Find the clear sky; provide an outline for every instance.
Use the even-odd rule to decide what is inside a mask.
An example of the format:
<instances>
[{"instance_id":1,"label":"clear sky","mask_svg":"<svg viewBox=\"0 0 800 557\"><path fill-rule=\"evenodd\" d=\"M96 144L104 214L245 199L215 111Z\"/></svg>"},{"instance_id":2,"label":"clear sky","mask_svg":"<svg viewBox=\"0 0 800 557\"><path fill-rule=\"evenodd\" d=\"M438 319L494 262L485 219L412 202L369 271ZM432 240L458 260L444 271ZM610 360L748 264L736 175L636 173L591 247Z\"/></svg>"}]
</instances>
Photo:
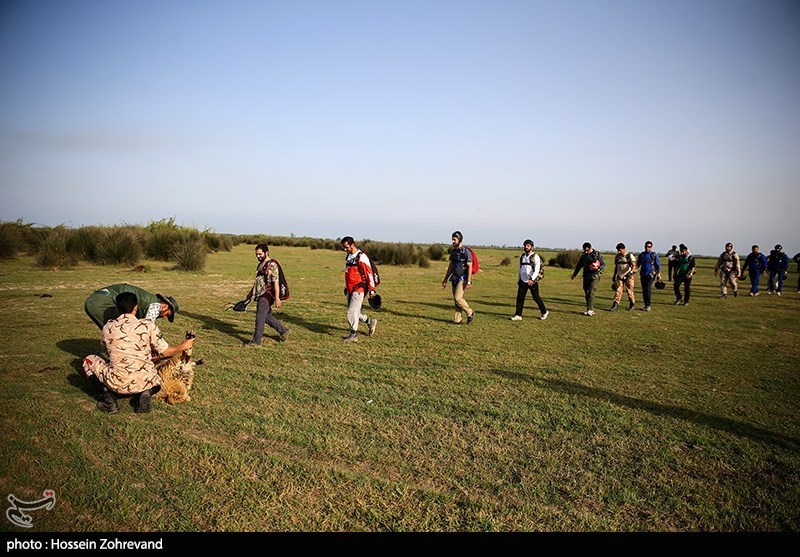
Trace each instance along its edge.
<instances>
[{"instance_id":1,"label":"clear sky","mask_svg":"<svg viewBox=\"0 0 800 557\"><path fill-rule=\"evenodd\" d=\"M694 253L719 255L728 240L743 254L753 242L767 248L780 242L791 255L800 250L800 8L798 0L457 0L288 0L277 2L262 0L0 0L0 218L49 225L140 224L171 217L181 224L228 233L370 238L383 241L448 242L453 229L462 230L467 244L518 245L529 236L541 247L576 247L585 241L608 250L621 240L636 252L647 238L662 252L684 241Z\"/></svg>"}]
</instances>

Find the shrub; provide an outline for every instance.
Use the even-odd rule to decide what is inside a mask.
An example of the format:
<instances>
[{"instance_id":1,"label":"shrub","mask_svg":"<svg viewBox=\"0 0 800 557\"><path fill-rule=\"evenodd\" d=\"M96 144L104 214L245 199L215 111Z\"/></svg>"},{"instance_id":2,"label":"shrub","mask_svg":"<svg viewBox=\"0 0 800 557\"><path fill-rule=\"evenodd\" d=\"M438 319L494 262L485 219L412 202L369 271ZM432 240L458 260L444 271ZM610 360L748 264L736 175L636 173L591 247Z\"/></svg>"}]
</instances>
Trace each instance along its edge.
<instances>
[{"instance_id":1,"label":"shrub","mask_svg":"<svg viewBox=\"0 0 800 557\"><path fill-rule=\"evenodd\" d=\"M510 266L511 262L511 258L510 257L506 257L500 262L500 266Z\"/></svg>"},{"instance_id":2,"label":"shrub","mask_svg":"<svg viewBox=\"0 0 800 557\"><path fill-rule=\"evenodd\" d=\"M430 259L435 260L433 261L438 261L444 259L445 251L444 247L438 244L433 244L428 247L428 252Z\"/></svg>"},{"instance_id":3,"label":"shrub","mask_svg":"<svg viewBox=\"0 0 800 557\"><path fill-rule=\"evenodd\" d=\"M103 229L95 249L94 261L102 265L119 264L123 264L136 265L142 256L141 240L136 228L131 226L123 226Z\"/></svg>"},{"instance_id":4,"label":"shrub","mask_svg":"<svg viewBox=\"0 0 800 557\"><path fill-rule=\"evenodd\" d=\"M71 266L76 263L75 258L68 253L67 247L72 232L61 226L50 230L39 244L35 257L36 265L41 267L52 268Z\"/></svg>"},{"instance_id":5,"label":"shrub","mask_svg":"<svg viewBox=\"0 0 800 557\"><path fill-rule=\"evenodd\" d=\"M173 246L171 254L171 258L175 263L175 269L189 271L201 271L205 267L208 250L207 245L199 233L195 233L186 236Z\"/></svg>"},{"instance_id":6,"label":"shrub","mask_svg":"<svg viewBox=\"0 0 800 557\"><path fill-rule=\"evenodd\" d=\"M9 259L15 257L22 249L23 238L19 229L21 224L19 222L15 223L7 222L0 222L0 259Z\"/></svg>"},{"instance_id":7,"label":"shrub","mask_svg":"<svg viewBox=\"0 0 800 557\"><path fill-rule=\"evenodd\" d=\"M582 252L579 250L565 250L558 253L555 258L556 265L563 268L574 268L577 264L581 256Z\"/></svg>"},{"instance_id":8,"label":"shrub","mask_svg":"<svg viewBox=\"0 0 800 557\"><path fill-rule=\"evenodd\" d=\"M79 260L94 261L96 256L96 248L105 231L101 228L96 226L86 226L72 231L68 238L67 245L67 251L70 255Z\"/></svg>"},{"instance_id":9,"label":"shrub","mask_svg":"<svg viewBox=\"0 0 800 557\"><path fill-rule=\"evenodd\" d=\"M145 229L145 253L149 258L165 261L169 261L174 247L181 239L186 232L184 231L174 223L174 219L151 222Z\"/></svg>"}]
</instances>

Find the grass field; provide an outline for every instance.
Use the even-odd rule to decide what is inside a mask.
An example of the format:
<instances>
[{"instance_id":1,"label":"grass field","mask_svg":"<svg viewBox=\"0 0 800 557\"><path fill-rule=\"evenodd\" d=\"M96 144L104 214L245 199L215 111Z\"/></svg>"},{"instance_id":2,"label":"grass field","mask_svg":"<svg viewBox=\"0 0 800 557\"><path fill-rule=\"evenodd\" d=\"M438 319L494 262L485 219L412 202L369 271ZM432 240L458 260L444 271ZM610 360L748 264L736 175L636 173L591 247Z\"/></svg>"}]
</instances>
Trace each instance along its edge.
<instances>
[{"instance_id":1,"label":"grass field","mask_svg":"<svg viewBox=\"0 0 800 557\"><path fill-rule=\"evenodd\" d=\"M230 252L210 254L205 273L170 272L151 260L149 273L86 264L58 271L35 268L30 257L0 262L0 448L0 495L34 500L48 487L57 493L54 509L33 511L34 531L793 531L800 529L800 312L795 273L789 276L783 296L738 297L721 300L710 260L701 260L690 307L674 307L671 289L654 292L653 312L607 311L612 299L608 271L600 284L595 318L584 317L580 279L569 282L570 270L547 268L541 291L551 317L543 322L529 297L522 322L511 322L516 291L516 250L479 250L482 268L466 298L478 313L473 325L452 326L452 298L440 285L446 262L434 262L429 269L382 266L382 308L376 335L345 345L347 326L342 294L344 253L303 248L273 248L288 277L293 296L277 314L292 330L288 343L279 343L271 328L260 350L241 346L252 336L254 314L223 311L224 304L244 298L256 263L252 246L239 245ZM174 323L158 322L168 341L177 342L188 327L198 332L195 356L207 362L197 369L191 403L171 407L157 400L150 415L137 415L126 402L115 416L95 410L95 393L80 372L81 357L99 351L99 332L83 311L83 301L95 288L125 281L178 299L181 310ZM0 530L20 531L5 519ZM504 257L512 257L512 266L499 266Z\"/></svg>"}]
</instances>

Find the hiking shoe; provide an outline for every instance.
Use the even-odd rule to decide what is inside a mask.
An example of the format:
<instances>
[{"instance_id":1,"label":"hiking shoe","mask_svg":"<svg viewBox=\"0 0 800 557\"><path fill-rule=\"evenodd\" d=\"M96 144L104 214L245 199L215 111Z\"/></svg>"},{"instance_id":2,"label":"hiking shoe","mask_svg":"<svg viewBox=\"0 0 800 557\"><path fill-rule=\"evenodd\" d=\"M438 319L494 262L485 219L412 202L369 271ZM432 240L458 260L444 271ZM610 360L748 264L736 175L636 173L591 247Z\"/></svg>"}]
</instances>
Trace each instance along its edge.
<instances>
[{"instance_id":1,"label":"hiking shoe","mask_svg":"<svg viewBox=\"0 0 800 557\"><path fill-rule=\"evenodd\" d=\"M738 291L734 291L733 294L734 298L737 298L738 296Z\"/></svg>"},{"instance_id":2,"label":"hiking shoe","mask_svg":"<svg viewBox=\"0 0 800 557\"><path fill-rule=\"evenodd\" d=\"M635 309L635 303L633 302L632 301L629 305L628 311L631 311Z\"/></svg>"},{"instance_id":3,"label":"hiking shoe","mask_svg":"<svg viewBox=\"0 0 800 557\"><path fill-rule=\"evenodd\" d=\"M140 392L138 403L135 409L135 413L146 413L150 412L151 393L150 389Z\"/></svg>"},{"instance_id":4,"label":"hiking shoe","mask_svg":"<svg viewBox=\"0 0 800 557\"><path fill-rule=\"evenodd\" d=\"M373 318L368 322L369 336L372 336L375 332L377 325L377 318Z\"/></svg>"},{"instance_id":5,"label":"hiking shoe","mask_svg":"<svg viewBox=\"0 0 800 557\"><path fill-rule=\"evenodd\" d=\"M346 337L344 337L343 341L346 342L356 342L358 339L356 333L352 333Z\"/></svg>"},{"instance_id":6,"label":"hiking shoe","mask_svg":"<svg viewBox=\"0 0 800 557\"><path fill-rule=\"evenodd\" d=\"M520 321L522 320L522 316L518 315L515 315L509 319L512 321Z\"/></svg>"},{"instance_id":7,"label":"hiking shoe","mask_svg":"<svg viewBox=\"0 0 800 557\"><path fill-rule=\"evenodd\" d=\"M689 304L689 302L687 301L685 302L683 302L683 306L688 306Z\"/></svg>"},{"instance_id":8,"label":"hiking shoe","mask_svg":"<svg viewBox=\"0 0 800 557\"><path fill-rule=\"evenodd\" d=\"M471 324L473 322L475 315L475 313L474 309L472 313L467 319L467 325Z\"/></svg>"},{"instance_id":9,"label":"hiking shoe","mask_svg":"<svg viewBox=\"0 0 800 557\"><path fill-rule=\"evenodd\" d=\"M683 304L683 300L681 299L677 299L674 304L675 305L681 305Z\"/></svg>"},{"instance_id":10,"label":"hiking shoe","mask_svg":"<svg viewBox=\"0 0 800 557\"><path fill-rule=\"evenodd\" d=\"M613 302L611 308L610 307L609 311L613 312L617 310L618 308L618 304L617 302Z\"/></svg>"},{"instance_id":11,"label":"hiking shoe","mask_svg":"<svg viewBox=\"0 0 800 557\"><path fill-rule=\"evenodd\" d=\"M101 396L102 400L98 401L96 406L98 410L106 413L113 414L117 413L119 409L118 404L116 399L110 391L105 387L102 388Z\"/></svg>"},{"instance_id":12,"label":"hiking shoe","mask_svg":"<svg viewBox=\"0 0 800 557\"><path fill-rule=\"evenodd\" d=\"M545 313L541 315L540 320L545 320L547 319L549 315L549 311L545 311Z\"/></svg>"},{"instance_id":13,"label":"hiking shoe","mask_svg":"<svg viewBox=\"0 0 800 557\"><path fill-rule=\"evenodd\" d=\"M291 330L288 328L283 332L285 333L280 334L280 340L281 342L285 342L287 340Z\"/></svg>"}]
</instances>

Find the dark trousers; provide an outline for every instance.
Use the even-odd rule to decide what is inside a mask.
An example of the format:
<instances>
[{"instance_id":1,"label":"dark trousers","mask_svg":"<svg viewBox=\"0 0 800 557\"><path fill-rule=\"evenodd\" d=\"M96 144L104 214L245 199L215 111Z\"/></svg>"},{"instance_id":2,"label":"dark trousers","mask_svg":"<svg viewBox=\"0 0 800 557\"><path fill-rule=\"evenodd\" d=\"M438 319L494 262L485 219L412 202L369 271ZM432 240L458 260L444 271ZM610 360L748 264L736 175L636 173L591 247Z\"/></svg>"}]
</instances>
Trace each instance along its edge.
<instances>
[{"instance_id":1,"label":"dark trousers","mask_svg":"<svg viewBox=\"0 0 800 557\"><path fill-rule=\"evenodd\" d=\"M585 297L587 310L593 310L593 307L596 289L598 285L600 277L599 273L594 275L584 276L583 281L583 288L585 293Z\"/></svg>"},{"instance_id":2,"label":"dark trousers","mask_svg":"<svg viewBox=\"0 0 800 557\"><path fill-rule=\"evenodd\" d=\"M688 303L690 298L690 294L692 278L691 278L686 275L675 275L674 288L675 295L677 300L681 300L680 287L682 283L684 286L684 294L682 298L684 303Z\"/></svg>"},{"instance_id":3,"label":"dark trousers","mask_svg":"<svg viewBox=\"0 0 800 557\"><path fill-rule=\"evenodd\" d=\"M288 330L274 315L271 310L271 304L267 297L262 296L258 298L254 337L253 338L253 343L260 344L264 331L266 325L268 325L282 335Z\"/></svg>"},{"instance_id":4,"label":"dark trousers","mask_svg":"<svg viewBox=\"0 0 800 557\"><path fill-rule=\"evenodd\" d=\"M749 276L751 283L751 287L750 292L755 294L759 292L759 283L761 274L758 270L754 271L749 271Z\"/></svg>"},{"instance_id":5,"label":"dark trousers","mask_svg":"<svg viewBox=\"0 0 800 557\"><path fill-rule=\"evenodd\" d=\"M677 265L677 261L668 261L668 280L672 281L675 274L675 269Z\"/></svg>"},{"instance_id":6,"label":"dark trousers","mask_svg":"<svg viewBox=\"0 0 800 557\"><path fill-rule=\"evenodd\" d=\"M545 305L542 300L539 293L539 283L535 282L531 285L518 279L518 289L516 303L516 310L515 315L522 316L525 299L529 290L542 315L547 312Z\"/></svg>"},{"instance_id":7,"label":"dark trousers","mask_svg":"<svg viewBox=\"0 0 800 557\"><path fill-rule=\"evenodd\" d=\"M778 271L769 271L769 291L772 292L774 291L781 292L784 278L784 270Z\"/></svg>"},{"instance_id":8,"label":"dark trousers","mask_svg":"<svg viewBox=\"0 0 800 557\"><path fill-rule=\"evenodd\" d=\"M640 280L642 288L644 304L645 307L649 307L651 305L652 293L652 286L654 282L655 278L652 274L640 274Z\"/></svg>"}]
</instances>

